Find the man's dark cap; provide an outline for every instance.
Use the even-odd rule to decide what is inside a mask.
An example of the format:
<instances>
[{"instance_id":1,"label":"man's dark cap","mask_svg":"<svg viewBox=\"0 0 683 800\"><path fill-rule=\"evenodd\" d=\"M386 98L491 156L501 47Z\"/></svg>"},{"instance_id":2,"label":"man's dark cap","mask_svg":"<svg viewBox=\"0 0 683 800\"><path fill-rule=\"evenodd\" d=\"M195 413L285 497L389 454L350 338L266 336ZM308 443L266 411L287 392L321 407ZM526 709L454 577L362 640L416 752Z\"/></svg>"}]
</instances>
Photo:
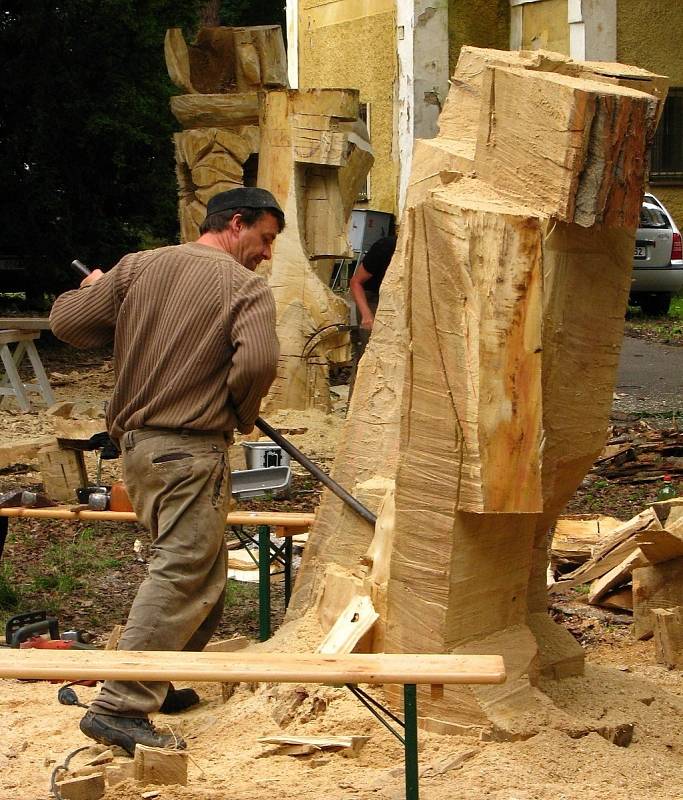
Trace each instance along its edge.
<instances>
[{"instance_id":1,"label":"man's dark cap","mask_svg":"<svg viewBox=\"0 0 683 800\"><path fill-rule=\"evenodd\" d=\"M207 205L207 216L217 213L241 208L260 209L273 209L283 214L282 210L273 195L267 190L255 187L241 187L219 193L210 198Z\"/></svg>"}]
</instances>

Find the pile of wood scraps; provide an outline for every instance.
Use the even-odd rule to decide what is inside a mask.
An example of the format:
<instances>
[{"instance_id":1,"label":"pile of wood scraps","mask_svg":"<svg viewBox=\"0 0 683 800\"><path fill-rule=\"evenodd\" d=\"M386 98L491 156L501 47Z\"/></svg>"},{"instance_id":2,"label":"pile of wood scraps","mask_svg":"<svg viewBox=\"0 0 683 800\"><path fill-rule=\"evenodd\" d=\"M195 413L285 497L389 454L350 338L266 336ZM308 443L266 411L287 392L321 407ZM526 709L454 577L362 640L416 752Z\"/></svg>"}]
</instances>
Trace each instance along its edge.
<instances>
[{"instance_id":1,"label":"pile of wood scraps","mask_svg":"<svg viewBox=\"0 0 683 800\"><path fill-rule=\"evenodd\" d=\"M552 596L583 585L588 585L587 603L632 611L634 635L640 639L657 638L658 660L671 666L683 665L683 615L679 609L683 604L683 497L652 504L630 520L615 526L613 518L598 517L566 518L559 521L551 546L551 565L582 562L576 569L549 583L549 591ZM672 638L678 637L680 648L672 645Z\"/></svg>"},{"instance_id":2,"label":"pile of wood scraps","mask_svg":"<svg viewBox=\"0 0 683 800\"><path fill-rule=\"evenodd\" d=\"M642 420L633 428L613 428L609 439L601 455L596 461L591 472L618 483L644 483L660 480L665 473L674 476L683 476L683 431L675 429L663 430L653 429Z\"/></svg>"}]
</instances>

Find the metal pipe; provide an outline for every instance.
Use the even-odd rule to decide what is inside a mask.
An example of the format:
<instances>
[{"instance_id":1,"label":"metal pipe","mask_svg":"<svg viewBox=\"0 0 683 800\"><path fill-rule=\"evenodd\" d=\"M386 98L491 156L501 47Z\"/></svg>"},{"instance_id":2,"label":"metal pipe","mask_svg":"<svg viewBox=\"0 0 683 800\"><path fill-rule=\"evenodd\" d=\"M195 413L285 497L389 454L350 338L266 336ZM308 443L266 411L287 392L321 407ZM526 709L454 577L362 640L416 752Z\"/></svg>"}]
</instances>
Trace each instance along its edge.
<instances>
[{"instance_id":1,"label":"metal pipe","mask_svg":"<svg viewBox=\"0 0 683 800\"><path fill-rule=\"evenodd\" d=\"M279 445L293 458L336 495L373 526L376 522L376 516L339 484L330 477L261 417L258 417L255 422L256 426L266 435Z\"/></svg>"}]
</instances>

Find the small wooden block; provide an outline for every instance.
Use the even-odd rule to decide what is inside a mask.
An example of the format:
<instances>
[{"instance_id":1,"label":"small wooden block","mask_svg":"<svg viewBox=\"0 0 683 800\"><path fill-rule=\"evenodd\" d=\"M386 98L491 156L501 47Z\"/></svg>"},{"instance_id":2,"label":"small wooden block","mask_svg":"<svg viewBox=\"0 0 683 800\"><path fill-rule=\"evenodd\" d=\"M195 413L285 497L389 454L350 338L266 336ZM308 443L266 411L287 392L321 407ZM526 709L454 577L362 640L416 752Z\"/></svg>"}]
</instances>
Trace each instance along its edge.
<instances>
[{"instance_id":1,"label":"small wooden block","mask_svg":"<svg viewBox=\"0 0 683 800\"><path fill-rule=\"evenodd\" d=\"M444 688L443 684L431 684L430 687L430 698L433 700L439 700L443 698L444 694Z\"/></svg>"},{"instance_id":2,"label":"small wooden block","mask_svg":"<svg viewBox=\"0 0 683 800\"><path fill-rule=\"evenodd\" d=\"M135 779L143 784L164 785L174 784L187 785L187 768L188 756L186 752L148 747L138 744L135 749L134 761Z\"/></svg>"},{"instance_id":3,"label":"small wooden block","mask_svg":"<svg viewBox=\"0 0 683 800\"><path fill-rule=\"evenodd\" d=\"M63 449L56 445L41 448L38 454L39 466L46 494L55 500L73 501L76 488L87 485L88 481L84 460L83 453L78 451Z\"/></svg>"},{"instance_id":4,"label":"small wooden block","mask_svg":"<svg viewBox=\"0 0 683 800\"><path fill-rule=\"evenodd\" d=\"M664 609L658 608L651 611L653 621L656 659L659 663L663 664L669 669L683 669L683 608L679 606L672 608Z\"/></svg>"},{"instance_id":5,"label":"small wooden block","mask_svg":"<svg viewBox=\"0 0 683 800\"><path fill-rule=\"evenodd\" d=\"M127 779L134 779L135 775L135 770L133 760L117 763L105 766L105 774L107 785L111 787Z\"/></svg>"},{"instance_id":6,"label":"small wooden block","mask_svg":"<svg viewBox=\"0 0 683 800\"><path fill-rule=\"evenodd\" d=\"M84 764L85 767L93 766L97 766L113 762L113 754L111 749L105 749Z\"/></svg>"},{"instance_id":7,"label":"small wooden block","mask_svg":"<svg viewBox=\"0 0 683 800\"><path fill-rule=\"evenodd\" d=\"M69 779L57 784L62 800L98 800L104 796L105 792L104 772L98 772L91 775Z\"/></svg>"}]
</instances>

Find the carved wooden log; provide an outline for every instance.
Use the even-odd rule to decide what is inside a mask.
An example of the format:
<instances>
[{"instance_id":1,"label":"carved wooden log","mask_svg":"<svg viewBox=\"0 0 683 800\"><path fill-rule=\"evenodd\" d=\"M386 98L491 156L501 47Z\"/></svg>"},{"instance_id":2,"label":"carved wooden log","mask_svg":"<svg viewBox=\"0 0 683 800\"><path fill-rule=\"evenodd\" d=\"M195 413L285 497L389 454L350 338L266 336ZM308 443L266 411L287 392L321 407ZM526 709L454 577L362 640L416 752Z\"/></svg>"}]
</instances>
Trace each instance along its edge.
<instances>
[{"instance_id":1,"label":"carved wooden log","mask_svg":"<svg viewBox=\"0 0 683 800\"><path fill-rule=\"evenodd\" d=\"M268 278L277 304L277 330L281 351L276 379L264 404L264 411L283 408L302 409L313 407L329 412L328 363L349 361L349 335L339 328L348 323L348 309L343 299L334 294L312 266L313 260L350 255L346 229L350 206L348 196L357 194L371 163L368 142L351 133L343 121L358 119L358 94L354 90L333 90L269 91L263 93L260 122L261 138L258 185L271 191L284 209L287 222L285 230L278 238Z\"/></svg>"},{"instance_id":2,"label":"carved wooden log","mask_svg":"<svg viewBox=\"0 0 683 800\"><path fill-rule=\"evenodd\" d=\"M351 210L373 161L366 127L358 118L358 92L350 90L273 91L273 87L287 87L285 50L279 26L262 26L249 28L203 28L193 45L187 45L179 28L166 32L165 53L169 76L185 94L171 98L171 111L186 130L174 136L179 195L179 213L182 241L195 241L211 195L254 181L254 174L243 174L249 156L259 154L258 185L271 190L286 211L287 227L276 243L273 263L264 267L277 301L277 330L282 352L276 380L267 401L266 408L330 408L328 364L350 360L348 333L340 329L349 322L346 303L327 288L333 259L348 255L347 225Z\"/></svg>"},{"instance_id":3,"label":"carved wooden log","mask_svg":"<svg viewBox=\"0 0 683 800\"><path fill-rule=\"evenodd\" d=\"M591 68L547 53L515 54L464 48L442 118L439 138L416 145L411 184L397 249L384 282L372 337L361 366L332 475L371 508L396 504L383 536L381 580L375 577L376 532L331 495L324 496L295 587L288 619L316 613L326 629L353 594L369 594L380 615L371 649L388 651L502 653L509 677L505 687L447 688L443 697L420 700L426 726L443 731L494 729L500 736L528 735L547 715L562 716L535 687L539 674L563 676L582 672L584 655L574 639L548 618L545 584L548 530L604 445L629 289L634 236L643 184L647 137L661 98L661 78L641 74L639 84L653 94L619 85L619 64L607 79Z\"/></svg>"}]
</instances>

